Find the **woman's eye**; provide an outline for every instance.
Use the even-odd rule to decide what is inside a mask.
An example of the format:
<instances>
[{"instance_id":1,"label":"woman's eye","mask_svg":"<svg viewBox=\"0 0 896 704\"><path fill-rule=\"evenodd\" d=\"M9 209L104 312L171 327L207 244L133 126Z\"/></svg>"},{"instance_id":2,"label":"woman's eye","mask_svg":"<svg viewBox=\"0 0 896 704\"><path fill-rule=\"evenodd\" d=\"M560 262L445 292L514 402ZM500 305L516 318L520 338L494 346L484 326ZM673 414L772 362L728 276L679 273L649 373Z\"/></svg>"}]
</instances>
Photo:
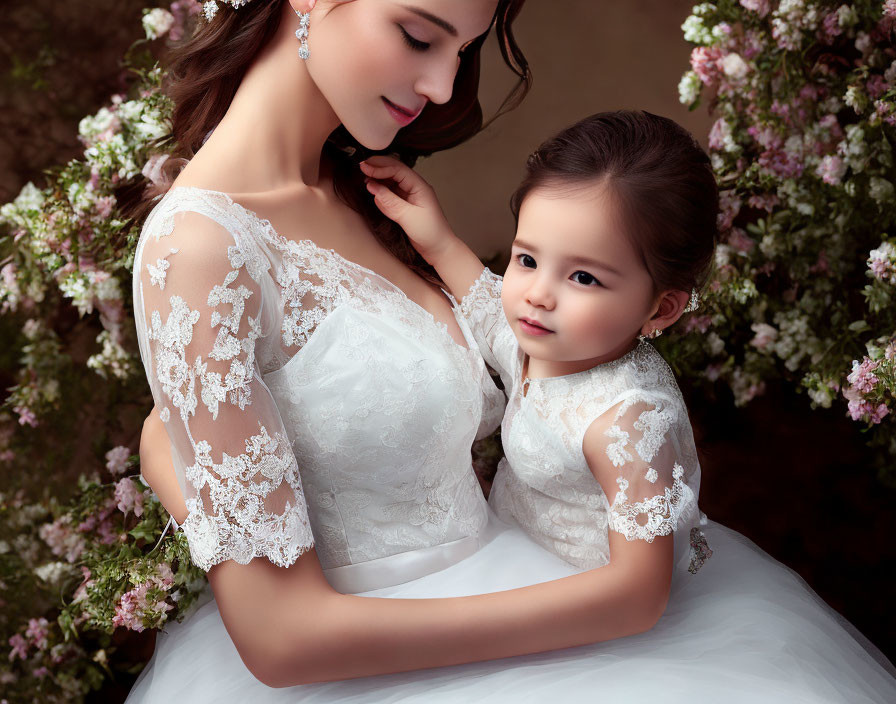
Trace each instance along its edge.
<instances>
[{"instance_id":1,"label":"woman's eye","mask_svg":"<svg viewBox=\"0 0 896 704\"><path fill-rule=\"evenodd\" d=\"M430 47L429 43L418 40L410 34L407 31L402 25L398 25L399 28L405 41L412 50L417 51L424 51Z\"/></svg>"},{"instance_id":2,"label":"woman's eye","mask_svg":"<svg viewBox=\"0 0 896 704\"><path fill-rule=\"evenodd\" d=\"M524 268L536 268L536 263L534 259L531 255L525 254L520 254L516 256L518 261Z\"/></svg>"},{"instance_id":3,"label":"woman's eye","mask_svg":"<svg viewBox=\"0 0 896 704\"><path fill-rule=\"evenodd\" d=\"M577 283L588 286L596 285L600 285L600 281L592 275L583 271L578 271L573 274L571 278Z\"/></svg>"}]
</instances>

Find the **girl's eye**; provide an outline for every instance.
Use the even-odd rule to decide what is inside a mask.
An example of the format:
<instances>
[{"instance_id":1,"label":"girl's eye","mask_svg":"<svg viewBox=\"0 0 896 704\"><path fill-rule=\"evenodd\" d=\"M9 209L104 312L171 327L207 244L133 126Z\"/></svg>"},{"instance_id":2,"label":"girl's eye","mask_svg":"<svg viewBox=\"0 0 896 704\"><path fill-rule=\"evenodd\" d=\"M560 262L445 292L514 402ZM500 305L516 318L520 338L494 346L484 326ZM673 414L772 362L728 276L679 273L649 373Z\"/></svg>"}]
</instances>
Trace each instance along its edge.
<instances>
[{"instance_id":1,"label":"girl's eye","mask_svg":"<svg viewBox=\"0 0 896 704\"><path fill-rule=\"evenodd\" d=\"M520 254L516 256L518 261L524 268L536 268L536 263L534 259L531 255L525 254Z\"/></svg>"},{"instance_id":2,"label":"girl's eye","mask_svg":"<svg viewBox=\"0 0 896 704\"><path fill-rule=\"evenodd\" d=\"M600 281L592 275L583 271L578 271L573 274L571 278L577 283L588 286L596 285L600 285Z\"/></svg>"},{"instance_id":3,"label":"girl's eye","mask_svg":"<svg viewBox=\"0 0 896 704\"><path fill-rule=\"evenodd\" d=\"M424 51L431 47L429 43L418 40L410 34L407 31L403 26L399 25L398 26L405 41L412 50L417 51Z\"/></svg>"}]
</instances>

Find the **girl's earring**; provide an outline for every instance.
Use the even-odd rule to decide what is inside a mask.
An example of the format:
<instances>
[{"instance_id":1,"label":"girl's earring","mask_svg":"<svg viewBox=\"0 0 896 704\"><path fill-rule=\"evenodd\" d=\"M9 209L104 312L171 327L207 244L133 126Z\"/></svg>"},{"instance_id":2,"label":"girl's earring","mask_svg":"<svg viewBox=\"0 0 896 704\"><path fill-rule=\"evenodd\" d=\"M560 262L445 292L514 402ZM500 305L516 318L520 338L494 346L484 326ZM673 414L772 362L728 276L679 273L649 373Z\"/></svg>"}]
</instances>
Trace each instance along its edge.
<instances>
[{"instance_id":1,"label":"girl's earring","mask_svg":"<svg viewBox=\"0 0 896 704\"><path fill-rule=\"evenodd\" d=\"M309 50L307 41L309 32L310 20L310 10L314 4L313 2L308 12L301 12L296 9L296 13L300 21L300 25L295 34L300 43L300 47L298 51L299 57L304 60L309 59Z\"/></svg>"},{"instance_id":2,"label":"girl's earring","mask_svg":"<svg viewBox=\"0 0 896 704\"><path fill-rule=\"evenodd\" d=\"M663 334L663 329L655 329L647 334L642 334L638 336L638 339L643 342L649 339L655 339L659 337L659 336Z\"/></svg>"}]
</instances>

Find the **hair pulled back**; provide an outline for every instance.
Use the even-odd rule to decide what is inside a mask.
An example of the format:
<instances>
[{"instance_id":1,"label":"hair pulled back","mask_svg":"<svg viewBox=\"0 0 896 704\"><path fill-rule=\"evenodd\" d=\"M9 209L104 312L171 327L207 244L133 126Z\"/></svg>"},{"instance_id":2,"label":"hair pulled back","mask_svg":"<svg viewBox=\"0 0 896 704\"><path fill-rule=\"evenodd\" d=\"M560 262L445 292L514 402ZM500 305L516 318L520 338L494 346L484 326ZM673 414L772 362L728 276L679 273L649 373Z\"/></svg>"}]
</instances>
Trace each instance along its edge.
<instances>
[{"instance_id":1,"label":"hair pulled back","mask_svg":"<svg viewBox=\"0 0 896 704\"><path fill-rule=\"evenodd\" d=\"M592 115L567 128L541 145L528 159L525 178L511 197L511 209L517 220L523 200L536 189L600 184L604 186L619 209L620 223L641 256L654 284L655 291L701 289L708 277L718 236L717 215L719 207L718 189L708 156L689 132L670 119L642 111L621 110Z\"/></svg>"},{"instance_id":2,"label":"hair pulled back","mask_svg":"<svg viewBox=\"0 0 896 704\"><path fill-rule=\"evenodd\" d=\"M282 0L257 0L235 10L227 6L222 7L210 22L202 23L192 36L171 52L168 63L166 91L174 103L169 165L175 170L198 151L207 135L222 119L250 65L275 34L281 20ZM331 161L336 192L343 201L362 215L381 243L405 263L433 280L439 278L413 248L404 232L377 209L364 184L364 175L356 164L374 153L397 154L402 161L412 166L419 157L459 145L484 128L482 111L478 98L481 48L486 38L486 33L469 44L462 53L450 101L443 104L428 103L419 117L409 126L400 130L392 144L380 153L366 149L341 126L330 135L323 152ZM531 72L526 59L514 38L512 26L526 0L499 0L493 22L503 59L519 79L492 120L519 105L531 86Z\"/></svg>"}]
</instances>

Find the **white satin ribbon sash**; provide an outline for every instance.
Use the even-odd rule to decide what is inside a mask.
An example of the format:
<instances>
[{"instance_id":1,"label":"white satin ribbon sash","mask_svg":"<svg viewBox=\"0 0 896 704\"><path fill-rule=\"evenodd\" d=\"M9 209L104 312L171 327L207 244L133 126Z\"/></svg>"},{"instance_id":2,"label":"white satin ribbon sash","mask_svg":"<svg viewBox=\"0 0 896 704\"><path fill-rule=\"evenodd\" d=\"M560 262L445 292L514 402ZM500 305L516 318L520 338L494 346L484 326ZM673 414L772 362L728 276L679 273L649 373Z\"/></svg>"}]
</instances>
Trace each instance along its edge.
<instances>
[{"instance_id":1,"label":"white satin ribbon sash","mask_svg":"<svg viewBox=\"0 0 896 704\"><path fill-rule=\"evenodd\" d=\"M449 567L474 554L480 547L480 538L476 536L469 536L455 541L426 548L404 552L360 563L325 569L323 572L330 585L339 592L347 594L364 592L408 582Z\"/></svg>"}]
</instances>

